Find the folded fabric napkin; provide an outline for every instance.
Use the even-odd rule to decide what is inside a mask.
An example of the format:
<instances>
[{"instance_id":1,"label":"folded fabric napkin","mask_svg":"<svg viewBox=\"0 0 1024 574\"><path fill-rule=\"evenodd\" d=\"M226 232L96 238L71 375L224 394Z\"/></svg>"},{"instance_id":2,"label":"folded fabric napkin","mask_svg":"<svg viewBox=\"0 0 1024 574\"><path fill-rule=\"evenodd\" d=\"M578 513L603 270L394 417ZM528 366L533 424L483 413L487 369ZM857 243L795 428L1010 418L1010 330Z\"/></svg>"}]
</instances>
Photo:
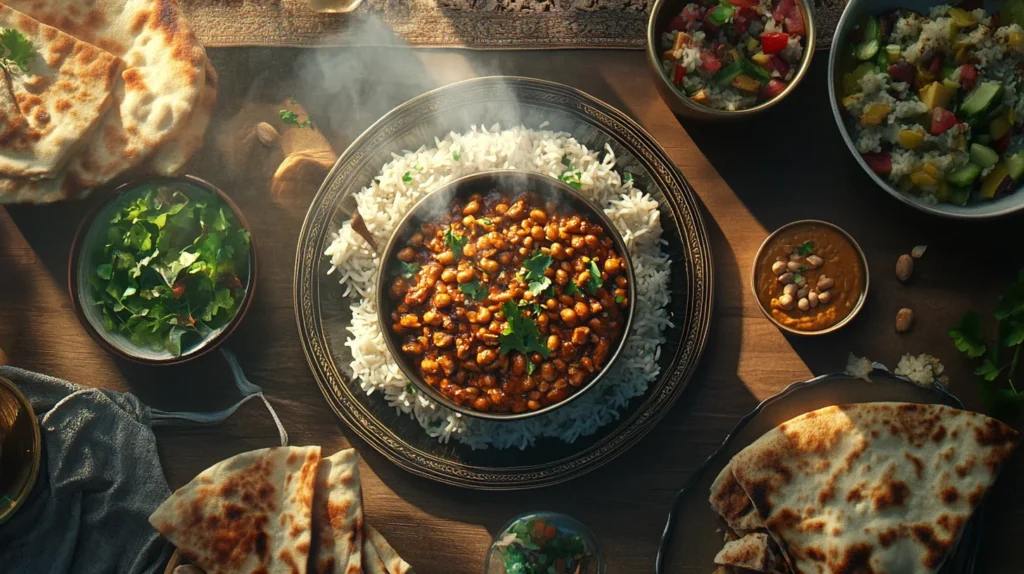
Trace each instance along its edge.
<instances>
[{"instance_id":1,"label":"folded fabric napkin","mask_svg":"<svg viewBox=\"0 0 1024 574\"><path fill-rule=\"evenodd\" d=\"M0 574L145 574L162 572L173 548L150 525L147 518L171 494L160 462L152 425L221 422L254 396L266 400L259 387L247 382L232 354L222 351L232 368L236 383L244 398L230 408L214 413L171 413L148 408L132 394L80 387L72 383L10 366L0 366L0 375L14 382L28 398L39 418L43 441L42 463L37 481L24 505L0 528ZM275 413L270 409L281 434L282 446L288 439Z\"/></svg>"}]
</instances>

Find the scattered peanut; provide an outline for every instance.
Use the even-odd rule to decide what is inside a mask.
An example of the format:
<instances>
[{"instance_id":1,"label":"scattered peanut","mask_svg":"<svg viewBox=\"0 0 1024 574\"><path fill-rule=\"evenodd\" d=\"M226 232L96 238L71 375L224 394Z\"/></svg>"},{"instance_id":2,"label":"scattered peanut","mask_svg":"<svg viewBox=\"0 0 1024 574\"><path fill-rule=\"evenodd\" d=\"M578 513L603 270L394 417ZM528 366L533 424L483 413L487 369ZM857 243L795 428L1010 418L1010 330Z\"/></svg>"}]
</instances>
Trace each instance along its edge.
<instances>
[{"instance_id":1,"label":"scattered peanut","mask_svg":"<svg viewBox=\"0 0 1024 574\"><path fill-rule=\"evenodd\" d=\"M816 255L811 255L806 258L807 263L811 269L816 269L820 267L824 264L824 260L820 257Z\"/></svg>"},{"instance_id":2,"label":"scattered peanut","mask_svg":"<svg viewBox=\"0 0 1024 574\"><path fill-rule=\"evenodd\" d=\"M772 267L772 271L778 276L785 272L787 268L787 264L782 261L776 261Z\"/></svg>"},{"instance_id":3,"label":"scattered peanut","mask_svg":"<svg viewBox=\"0 0 1024 574\"><path fill-rule=\"evenodd\" d=\"M834 285L834 280L824 275L819 277L817 284L817 288L818 292L830 290Z\"/></svg>"},{"instance_id":4,"label":"scattered peanut","mask_svg":"<svg viewBox=\"0 0 1024 574\"><path fill-rule=\"evenodd\" d=\"M803 270L804 265L801 265L799 261L790 261L787 265L787 270L794 273L797 273Z\"/></svg>"},{"instance_id":5,"label":"scattered peanut","mask_svg":"<svg viewBox=\"0 0 1024 574\"><path fill-rule=\"evenodd\" d=\"M809 293L810 289L809 287L805 286L804 287L800 287L797 292L797 297L800 298L807 297Z\"/></svg>"},{"instance_id":6,"label":"scattered peanut","mask_svg":"<svg viewBox=\"0 0 1024 574\"><path fill-rule=\"evenodd\" d=\"M802 311L809 311L810 307L809 300L806 298L801 298L798 302L798 308Z\"/></svg>"},{"instance_id":7,"label":"scattered peanut","mask_svg":"<svg viewBox=\"0 0 1024 574\"><path fill-rule=\"evenodd\" d=\"M784 294L778 298L778 302L779 306L784 310L791 310L794 305L794 299L791 295Z\"/></svg>"},{"instance_id":8,"label":"scattered peanut","mask_svg":"<svg viewBox=\"0 0 1024 574\"><path fill-rule=\"evenodd\" d=\"M920 259L924 254L927 248L927 245L919 245L914 247L911 253L912 258L916 259Z\"/></svg>"},{"instance_id":9,"label":"scattered peanut","mask_svg":"<svg viewBox=\"0 0 1024 574\"><path fill-rule=\"evenodd\" d=\"M914 321L914 313L912 309L908 308L903 308L898 311L896 318L895 327L896 333L903 333L910 330Z\"/></svg>"},{"instance_id":10,"label":"scattered peanut","mask_svg":"<svg viewBox=\"0 0 1024 574\"><path fill-rule=\"evenodd\" d=\"M794 284L787 284L784 288L784 294L791 296L796 296L798 292L798 287Z\"/></svg>"},{"instance_id":11,"label":"scattered peanut","mask_svg":"<svg viewBox=\"0 0 1024 574\"><path fill-rule=\"evenodd\" d=\"M830 302L831 298L831 294L829 291L825 291L818 294L818 300L820 304L826 304Z\"/></svg>"},{"instance_id":12,"label":"scattered peanut","mask_svg":"<svg viewBox=\"0 0 1024 574\"><path fill-rule=\"evenodd\" d=\"M817 307L819 303L819 298L817 293L812 291L807 295L807 299L809 303L809 308L813 309Z\"/></svg>"},{"instance_id":13,"label":"scattered peanut","mask_svg":"<svg viewBox=\"0 0 1024 574\"><path fill-rule=\"evenodd\" d=\"M899 257L896 264L896 276L901 282L905 282L909 280L913 273L914 264L913 259L910 255L904 254Z\"/></svg>"},{"instance_id":14,"label":"scattered peanut","mask_svg":"<svg viewBox=\"0 0 1024 574\"><path fill-rule=\"evenodd\" d=\"M784 285L789 284L794 282L794 274L787 272L778 277L778 281Z\"/></svg>"}]
</instances>

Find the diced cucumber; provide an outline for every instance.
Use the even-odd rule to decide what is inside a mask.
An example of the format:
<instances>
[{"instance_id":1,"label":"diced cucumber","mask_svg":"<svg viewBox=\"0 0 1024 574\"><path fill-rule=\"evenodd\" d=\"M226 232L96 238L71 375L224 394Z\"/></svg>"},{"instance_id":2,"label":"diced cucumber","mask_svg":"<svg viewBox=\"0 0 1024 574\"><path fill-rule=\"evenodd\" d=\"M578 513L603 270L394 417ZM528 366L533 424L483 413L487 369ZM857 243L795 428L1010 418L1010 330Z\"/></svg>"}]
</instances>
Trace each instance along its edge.
<instances>
[{"instance_id":1,"label":"diced cucumber","mask_svg":"<svg viewBox=\"0 0 1024 574\"><path fill-rule=\"evenodd\" d=\"M902 53L900 46L897 44L890 44L885 47L885 51L887 58L887 64L893 64L898 62L901 57Z\"/></svg>"},{"instance_id":2,"label":"diced cucumber","mask_svg":"<svg viewBox=\"0 0 1024 574\"><path fill-rule=\"evenodd\" d=\"M999 155L991 148L985 145L978 143L972 143L969 152L970 161L984 168L993 166L999 161Z\"/></svg>"},{"instance_id":3,"label":"diced cucumber","mask_svg":"<svg viewBox=\"0 0 1024 574\"><path fill-rule=\"evenodd\" d=\"M1024 151L1019 151L1017 152L1006 156L1003 161L1006 165L1008 173L1014 181L1019 181L1024 173Z\"/></svg>"},{"instance_id":4,"label":"diced cucumber","mask_svg":"<svg viewBox=\"0 0 1024 574\"><path fill-rule=\"evenodd\" d=\"M1002 91L1002 84L997 82L983 82L974 89L966 98L961 108L964 113L970 115L977 115L982 113L995 101Z\"/></svg>"},{"instance_id":5,"label":"diced cucumber","mask_svg":"<svg viewBox=\"0 0 1024 574\"><path fill-rule=\"evenodd\" d=\"M962 206L966 205L971 195L971 187L965 187L961 188L955 187L951 187L949 190L949 195L948 202L957 205Z\"/></svg>"},{"instance_id":6,"label":"diced cucumber","mask_svg":"<svg viewBox=\"0 0 1024 574\"><path fill-rule=\"evenodd\" d=\"M982 172L982 167L973 163L968 163L963 167L956 170L949 174L947 178L950 184L959 187L970 187Z\"/></svg>"},{"instance_id":7,"label":"diced cucumber","mask_svg":"<svg viewBox=\"0 0 1024 574\"><path fill-rule=\"evenodd\" d=\"M864 40L855 48L855 54L860 60L865 61L870 60L876 56L881 46L881 27L878 18L870 15L867 15L861 25Z\"/></svg>"},{"instance_id":8,"label":"diced cucumber","mask_svg":"<svg viewBox=\"0 0 1024 574\"><path fill-rule=\"evenodd\" d=\"M860 44L857 48L856 54L859 59L864 61L871 60L878 53L880 46L880 42L876 39L870 39Z\"/></svg>"}]
</instances>

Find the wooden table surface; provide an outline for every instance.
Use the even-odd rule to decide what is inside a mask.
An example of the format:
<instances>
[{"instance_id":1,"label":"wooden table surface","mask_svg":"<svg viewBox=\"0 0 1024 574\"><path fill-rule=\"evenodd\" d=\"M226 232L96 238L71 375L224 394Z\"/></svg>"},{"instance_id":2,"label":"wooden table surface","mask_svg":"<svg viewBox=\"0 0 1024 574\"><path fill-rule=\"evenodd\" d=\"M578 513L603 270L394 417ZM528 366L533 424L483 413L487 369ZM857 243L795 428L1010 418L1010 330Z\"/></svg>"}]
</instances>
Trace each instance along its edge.
<instances>
[{"instance_id":1,"label":"wooden table surface","mask_svg":"<svg viewBox=\"0 0 1024 574\"><path fill-rule=\"evenodd\" d=\"M952 389L970 406L980 409L971 365L956 352L944 332L970 307L989 317L997 295L1022 262L1017 249L1020 218L976 224L939 220L914 211L874 187L845 149L828 108L825 53L819 52L809 74L794 95L763 116L744 123L716 125L678 121L657 96L640 52L514 52L416 51L380 49L314 51L255 49L210 50L221 77L220 101L204 147L187 171L217 183L237 200L250 221L259 248L260 278L251 312L226 345L237 354L250 379L265 389L296 445L319 444L329 453L351 444L361 451L366 517L420 573L478 574L492 535L514 514L537 509L563 511L590 525L606 547L609 574L652 572L656 548L671 498L741 416L791 382L842 369L850 351L893 366L904 352L927 352L942 359L952 377ZM333 415L309 371L297 335L292 298L294 254L299 229L315 188L296 190L287 197L271 198L267 178L232 170L232 126L272 117L256 117L293 94L308 110L338 152L382 113L427 89L458 80L492 74L531 76L570 84L618 107L645 127L667 151L699 194L712 242L716 275L715 312L709 344L690 386L663 422L626 454L589 475L560 486L518 493L482 493L441 486L401 471L359 440ZM217 410L236 399L226 368L217 355L168 369L143 367L111 358L88 337L74 315L66 289L66 266L71 239L86 204L0 208L0 345L13 364L87 385L134 392L151 406L167 409ZM868 256L872 280L870 297L860 317L839 333L819 338L787 338L762 317L748 288L751 260L767 232L791 220L821 218L843 225L860 243ZM157 430L161 455L171 488L177 488L210 465L233 454L278 443L274 425L260 404L250 403L220 427ZM1019 451L994 491L981 556L982 572L1024 572L1017 545L1024 536L1024 465ZM896 258L920 243L930 246L909 284L899 284L893 273ZM911 333L897 336L892 325L898 308L914 308L918 322Z\"/></svg>"}]
</instances>

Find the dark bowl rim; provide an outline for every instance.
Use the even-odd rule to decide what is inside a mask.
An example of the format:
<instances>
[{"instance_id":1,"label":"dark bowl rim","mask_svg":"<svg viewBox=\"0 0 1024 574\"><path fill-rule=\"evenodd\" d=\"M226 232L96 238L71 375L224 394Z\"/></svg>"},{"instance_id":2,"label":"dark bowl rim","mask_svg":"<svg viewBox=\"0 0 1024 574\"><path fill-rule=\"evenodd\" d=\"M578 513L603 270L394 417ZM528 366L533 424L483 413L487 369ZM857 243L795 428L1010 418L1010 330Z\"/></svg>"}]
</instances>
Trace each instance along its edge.
<instances>
[{"instance_id":1,"label":"dark bowl rim","mask_svg":"<svg viewBox=\"0 0 1024 574\"><path fill-rule=\"evenodd\" d=\"M439 186L422 197L402 218L391 233L387 245L380 255L378 273L375 283L378 324L388 349L399 368L415 387L445 407L468 417L492 421L518 421L549 413L570 403L592 389L609 371L619 357L630 334L636 307L636 287L635 272L631 256L621 235L608 216L591 200L568 185L546 174L519 170L488 170L464 176ZM405 361L399 359L401 351L391 330L390 318L384 316L384 304L387 300L386 273L382 272L393 257L399 237L423 205L436 194L456 188L455 197L459 195L458 188L479 180L500 177L516 177L539 182L582 202L601 223L608 229L616 248L627 263L626 269L629 282L629 303L624 330L613 352L603 368L582 387L562 401L534 411L503 414L479 411L456 403L425 382L419 374L407 368Z\"/></svg>"},{"instance_id":2,"label":"dark bowl rim","mask_svg":"<svg viewBox=\"0 0 1024 574\"><path fill-rule=\"evenodd\" d=\"M191 175L176 176L159 176L138 178L119 184L110 191L108 197L94 206L81 221L72 242L68 266L68 289L75 314L92 339L109 353L135 363L151 366L179 365L198 358L215 350L233 333L247 313L253 299L258 277L258 266L256 244L251 227L238 205L221 189L205 180ZM81 305L77 272L85 237L96 222L96 218L102 210L128 193L144 185L164 182L171 183L186 183L214 194L232 210L242 228L249 232L250 238L249 245L250 275L244 298L235 315L223 330L190 352L164 359L151 359L125 352L108 342L94 325L88 320Z\"/></svg>"},{"instance_id":3,"label":"dark bowl rim","mask_svg":"<svg viewBox=\"0 0 1024 574\"><path fill-rule=\"evenodd\" d=\"M10 506L4 511L0 513L0 526L10 519L25 502L38 479L42 455L42 444L41 429L38 419L30 402L27 397L14 382L0 375L0 387L10 390L27 414L32 428L32 466L27 480Z\"/></svg>"},{"instance_id":4,"label":"dark bowl rim","mask_svg":"<svg viewBox=\"0 0 1024 574\"><path fill-rule=\"evenodd\" d=\"M804 36L804 52L796 75L781 93L770 100L749 108L731 111L715 109L690 102L689 98L683 97L662 71L660 55L657 49L658 35L656 28L657 19L668 0L655 0L650 10L645 39L645 51L649 67L659 78L659 82L673 94L674 98L696 118L712 121L726 120L724 121L740 120L768 110L789 96L801 82L808 71L816 49L816 28L813 12L805 0L793 0L801 10L806 26L806 32ZM664 90L658 90L660 94Z\"/></svg>"},{"instance_id":5,"label":"dark bowl rim","mask_svg":"<svg viewBox=\"0 0 1024 574\"><path fill-rule=\"evenodd\" d=\"M817 219L801 219L784 224L769 234L760 245L753 259L750 285L757 305L762 314L779 329L787 333L802 336L815 336L824 335L837 331L848 324L860 313L866 302L870 286L870 273L865 252L853 236L841 227L831 222ZM774 318L769 311L761 303L757 285L757 280L759 276L758 263L766 247L783 232L794 227L814 224L822 225L836 231L849 242L858 256L858 261L864 273L864 284L857 302L853 309L842 319L835 324L827 328L813 331L801 331L784 325Z\"/></svg>"}]
</instances>

